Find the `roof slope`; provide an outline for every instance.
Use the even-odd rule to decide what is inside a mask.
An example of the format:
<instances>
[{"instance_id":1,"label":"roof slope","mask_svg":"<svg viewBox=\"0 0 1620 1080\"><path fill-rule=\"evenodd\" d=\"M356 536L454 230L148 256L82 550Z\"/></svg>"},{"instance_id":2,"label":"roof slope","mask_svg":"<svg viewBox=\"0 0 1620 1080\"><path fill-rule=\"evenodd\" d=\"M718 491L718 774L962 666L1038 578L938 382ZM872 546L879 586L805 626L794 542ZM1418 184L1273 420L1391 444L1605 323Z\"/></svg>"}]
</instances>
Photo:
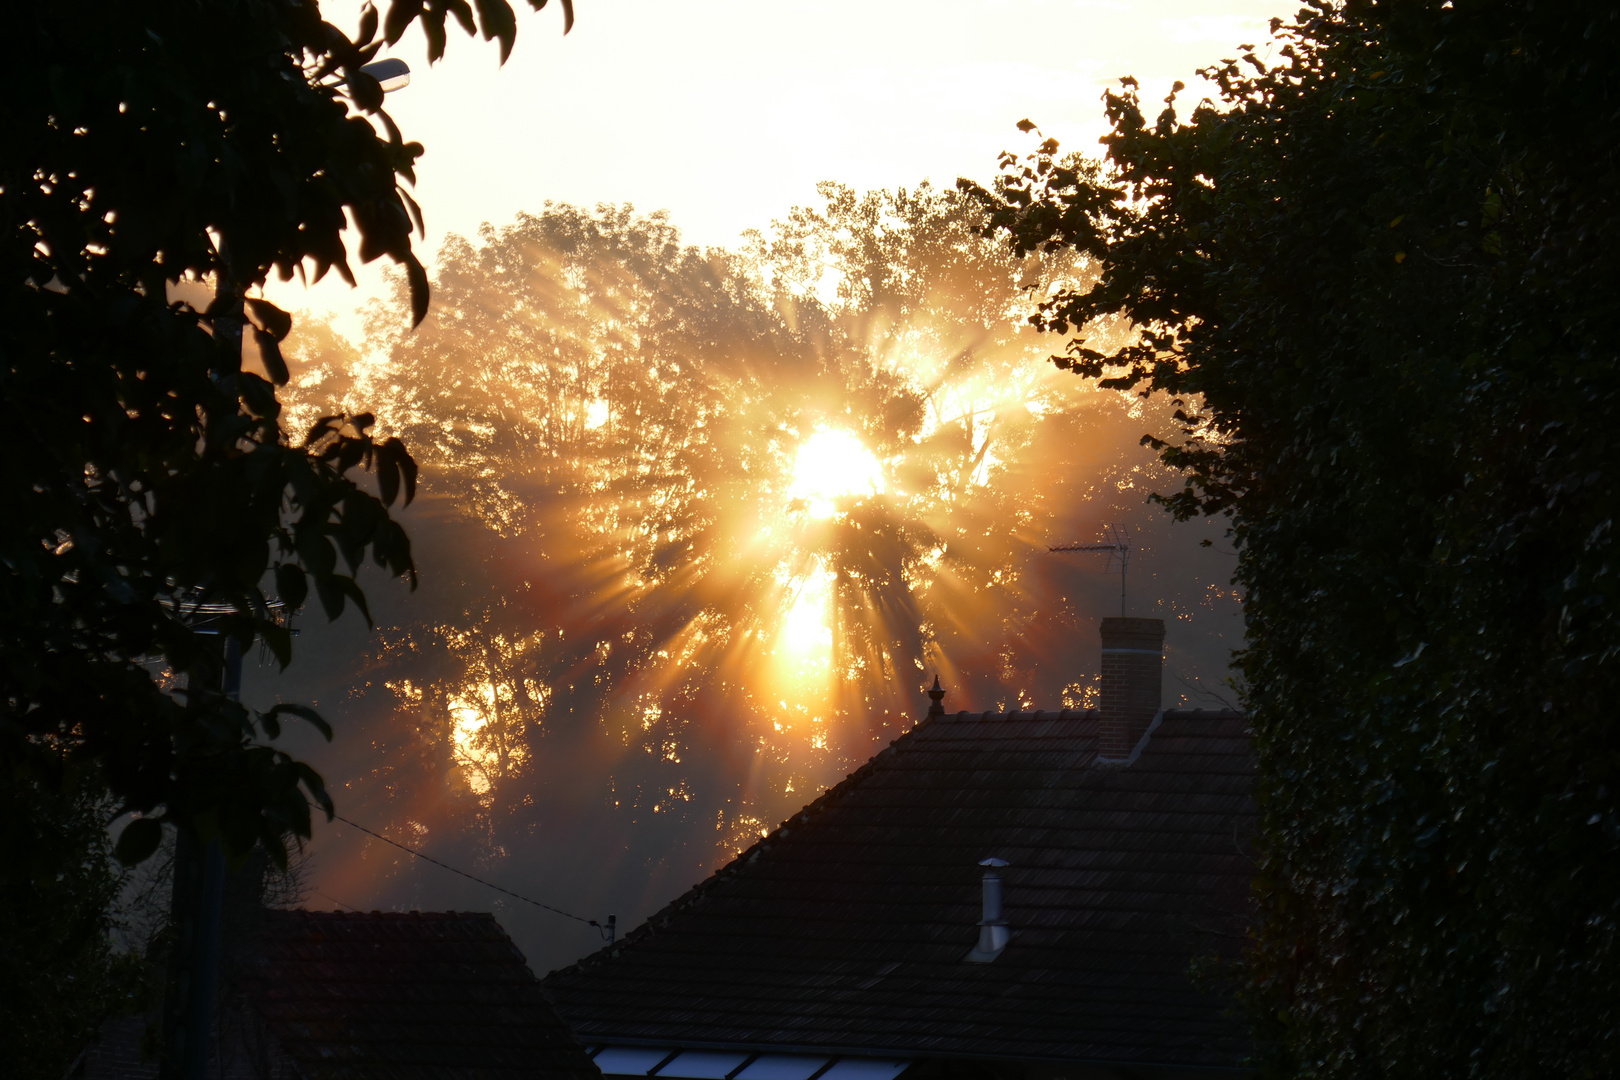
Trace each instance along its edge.
<instances>
[{"instance_id":1,"label":"roof slope","mask_svg":"<svg viewBox=\"0 0 1620 1080\"><path fill-rule=\"evenodd\" d=\"M246 989L257 1011L305 1080L573 1080L600 1076L546 1000L523 957L490 913L372 913L265 911L258 958Z\"/></svg>"},{"instance_id":2,"label":"roof slope","mask_svg":"<svg viewBox=\"0 0 1620 1080\"><path fill-rule=\"evenodd\" d=\"M1228 997L1194 986L1188 967L1197 956L1235 956L1250 909L1253 762L1244 718L1236 712L1168 711L1130 766L1096 764L1098 715L1066 710L1062 713L954 714L926 720L759 843L615 945L546 978L557 1008L584 1042L782 1049L1232 1067L1245 1055L1248 1043ZM987 965L963 962L979 933L981 858L1004 857L1006 915L1015 936L999 958Z\"/></svg>"}]
</instances>

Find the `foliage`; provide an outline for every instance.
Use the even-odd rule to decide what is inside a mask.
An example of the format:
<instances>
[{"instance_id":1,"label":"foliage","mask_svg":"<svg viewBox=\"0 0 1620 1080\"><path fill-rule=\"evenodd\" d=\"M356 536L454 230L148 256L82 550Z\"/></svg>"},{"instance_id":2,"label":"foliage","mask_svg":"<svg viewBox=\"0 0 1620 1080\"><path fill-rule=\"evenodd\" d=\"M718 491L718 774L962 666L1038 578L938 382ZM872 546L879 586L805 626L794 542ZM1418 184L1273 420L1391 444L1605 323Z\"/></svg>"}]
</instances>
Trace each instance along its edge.
<instances>
[{"instance_id":1,"label":"foliage","mask_svg":"<svg viewBox=\"0 0 1620 1080\"><path fill-rule=\"evenodd\" d=\"M235 0L231 2L66 0L7 10L8 61L0 78L0 269L0 718L0 775L26 806L4 812L7 904L7 986L40 991L7 1028L38 1034L17 1044L36 1071L58 1075L75 1040L109 1002L101 987L109 855L95 840L107 817L135 811L115 854L136 863L157 849L166 822L220 840L233 860L260 844L284 861L284 838L310 835L310 801L331 808L319 775L272 745L284 718L300 717L327 731L318 714L296 703L249 710L223 694L224 638L244 649L259 640L285 665L293 644L273 605L297 609L312 592L330 618L367 601L352 577L364 558L415 580L410 545L387 507L413 494L415 466L400 441L373 439L368 414L327 417L294 434L279 422L290 316L254 294L270 272L350 275L343 230L354 220L363 261L386 255L406 268L415 320L427 309L427 278L410 247L415 205L402 187L422 147L406 142L381 108L382 90L360 67L379 52L377 12L368 6L355 42L322 20L315 0ZM516 28L506 0L479 0L477 19L465 0L395 0L386 17L390 43L419 19L435 57L443 51L447 15L509 48ZM375 471L380 498L352 475L356 468Z\"/></svg>"},{"instance_id":2,"label":"foliage","mask_svg":"<svg viewBox=\"0 0 1620 1080\"><path fill-rule=\"evenodd\" d=\"M1050 141L1024 160L1008 156L995 191L977 193L1025 251L1072 244L1104 258L1098 285L1050 299L1037 321L1059 331L1123 314L1140 332L1127 346L1099 351L1077 341L1058 364L1110 385L1165 390L1182 401L1178 436L1155 445L1189 480L1167 503L1176 513L1228 512L1240 547L1249 643L1241 661L1261 762L1265 855L1258 887L1265 917L1254 946L1250 993L1273 1070L1302 1077L1612 1075L1619 1066L1616 920L1620 915L1620 755L1612 709L1620 698L1612 415L1620 399L1614 311L1617 90L1610 76L1620 17L1607 3L1314 2L1276 33L1271 61L1252 52L1210 70L1222 101L1147 119L1133 81L1109 98L1108 172L1062 156Z\"/></svg>"},{"instance_id":3,"label":"foliage","mask_svg":"<svg viewBox=\"0 0 1620 1080\"><path fill-rule=\"evenodd\" d=\"M122 881L110 858L110 842L103 821L105 806L91 784L64 793L19 776L0 786L0 885L0 984L0 1023L9 1034L0 1047L0 1072L10 1077L56 1080L108 1012L136 1003L142 988L137 963L115 954L110 941L113 905Z\"/></svg>"},{"instance_id":4,"label":"foliage","mask_svg":"<svg viewBox=\"0 0 1620 1080\"><path fill-rule=\"evenodd\" d=\"M300 441L278 422L290 316L252 294L270 272L350 275L343 231L352 216L364 261L385 254L406 267L415 319L427 309L427 277L410 249L414 203L401 187L422 147L405 141L383 111L380 86L359 68L380 50L377 13L368 7L355 42L322 20L314 0L128 4L76 0L21 8L7 17L14 54L3 77L0 258L8 282L0 296L0 444L6 512L0 530L0 762L50 786L87 765L121 808L144 815L122 834L118 856L135 862L152 852L167 821L219 836L235 857L261 841L281 858L283 834L309 835L309 798L330 805L318 775L268 744L286 715L322 722L300 705L252 711L222 697L219 633L245 647L259 639L286 665L292 640L270 607L274 599L296 609L312 591L330 617L366 602L352 575L368 555L395 575L415 575L408 540L386 508L413 491L415 465L398 440L374 440L368 414L322 418ZM419 18L437 56L447 14L509 47L515 26L505 0L488 0L476 23L466 2L393 3L386 22L389 42ZM377 473L380 499L349 475L357 466Z\"/></svg>"}]
</instances>

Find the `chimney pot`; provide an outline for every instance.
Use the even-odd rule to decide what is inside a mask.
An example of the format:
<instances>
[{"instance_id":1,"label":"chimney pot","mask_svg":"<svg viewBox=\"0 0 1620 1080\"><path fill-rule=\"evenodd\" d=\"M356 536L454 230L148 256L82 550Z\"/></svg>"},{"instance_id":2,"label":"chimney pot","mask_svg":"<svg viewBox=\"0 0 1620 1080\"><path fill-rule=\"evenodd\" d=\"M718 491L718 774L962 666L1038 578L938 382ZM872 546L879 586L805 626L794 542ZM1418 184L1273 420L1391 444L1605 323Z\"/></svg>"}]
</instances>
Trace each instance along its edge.
<instances>
[{"instance_id":1,"label":"chimney pot","mask_svg":"<svg viewBox=\"0 0 1620 1080\"><path fill-rule=\"evenodd\" d=\"M1121 759L1128 757L1159 712L1162 690L1163 647L1165 629L1163 620L1140 618L1104 618L1101 623L1101 685L1100 701L1101 727L1099 757Z\"/></svg>"},{"instance_id":2,"label":"chimney pot","mask_svg":"<svg viewBox=\"0 0 1620 1080\"><path fill-rule=\"evenodd\" d=\"M1004 918L1001 869L1008 865L1007 861L996 857L990 857L979 862L985 869L982 880L982 914L979 941L965 958L968 962L985 963L991 962L1001 954L1010 940L1010 931Z\"/></svg>"}]
</instances>

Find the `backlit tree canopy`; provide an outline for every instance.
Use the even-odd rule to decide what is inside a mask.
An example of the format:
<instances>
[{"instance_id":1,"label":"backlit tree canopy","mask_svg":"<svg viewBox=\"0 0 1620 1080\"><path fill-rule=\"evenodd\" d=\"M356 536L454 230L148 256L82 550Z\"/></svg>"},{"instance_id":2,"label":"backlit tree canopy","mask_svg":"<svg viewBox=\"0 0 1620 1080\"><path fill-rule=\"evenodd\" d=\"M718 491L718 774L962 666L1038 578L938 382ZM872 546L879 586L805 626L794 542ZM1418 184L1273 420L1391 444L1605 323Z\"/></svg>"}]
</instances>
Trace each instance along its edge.
<instances>
[{"instance_id":1,"label":"backlit tree canopy","mask_svg":"<svg viewBox=\"0 0 1620 1080\"><path fill-rule=\"evenodd\" d=\"M1472 1L1313 3L1271 45L1211 70L1223 101L1147 116L1133 83L1110 98L1109 172L1059 157L1054 143L1014 160L982 202L1023 251L1084 250L1100 259L1097 284L1050 298L1037 322L1058 331L1124 316L1142 333L1114 348L1076 340L1060 362L1107 385L1161 389L1184 400L1183 429L1163 457L1191 474L1173 509L1233 514L1250 640L1242 661L1260 754L1266 852L1260 882L1265 920L1255 944L1251 997L1278 1074L1332 1077L1610 1075L1617 1070L1620 770L1613 710L1619 694L1613 410L1620 397L1614 294L1617 89L1612 74L1620 21L1612 4Z\"/></svg>"},{"instance_id":2,"label":"backlit tree canopy","mask_svg":"<svg viewBox=\"0 0 1620 1080\"><path fill-rule=\"evenodd\" d=\"M1067 256L1019 258L982 234L983 215L957 193L929 188L861 195L829 183L820 200L730 251L686 248L663 216L556 206L445 247L434 281L435 309L416 332L388 339L377 357L339 361L341 342L298 343L297 409L315 415L353 398L383 402L378 427L405 438L422 464L423 519L411 526L423 559L446 559L464 584L453 604L423 597L387 635L388 650L362 673L367 730L386 748L365 791L370 819L474 830L494 849L562 828L564 806L615 805L630 819L676 822L662 838L680 868L665 887L681 888L751 830L792 808L915 721L921 684L940 671L959 707L1082 702L1096 667L1091 620L1118 610L1117 579L1045 547L1149 514L1147 491L1174 478L1136 444L1169 422L1166 408L1082 385L1043 362L1056 342L1028 327L1036 291L1084 279L1087 264ZM1196 570L1147 559L1138 584L1140 605L1175 612L1230 610L1234 599L1193 593Z\"/></svg>"}]
</instances>

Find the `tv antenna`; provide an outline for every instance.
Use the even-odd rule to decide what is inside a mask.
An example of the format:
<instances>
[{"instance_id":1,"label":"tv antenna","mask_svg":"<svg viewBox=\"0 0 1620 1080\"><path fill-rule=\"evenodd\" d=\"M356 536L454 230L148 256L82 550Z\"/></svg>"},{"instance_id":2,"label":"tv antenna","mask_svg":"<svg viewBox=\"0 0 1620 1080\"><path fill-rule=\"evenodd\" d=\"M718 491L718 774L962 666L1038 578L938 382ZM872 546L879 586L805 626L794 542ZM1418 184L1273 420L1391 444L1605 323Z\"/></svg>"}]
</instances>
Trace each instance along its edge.
<instances>
[{"instance_id":1,"label":"tv antenna","mask_svg":"<svg viewBox=\"0 0 1620 1080\"><path fill-rule=\"evenodd\" d=\"M1121 618L1126 616L1126 581L1131 548L1128 528L1111 524L1108 528L1113 542L1094 544L1073 543L1049 548L1049 552L1108 552L1108 559L1104 573L1111 573L1117 567L1121 582Z\"/></svg>"}]
</instances>

